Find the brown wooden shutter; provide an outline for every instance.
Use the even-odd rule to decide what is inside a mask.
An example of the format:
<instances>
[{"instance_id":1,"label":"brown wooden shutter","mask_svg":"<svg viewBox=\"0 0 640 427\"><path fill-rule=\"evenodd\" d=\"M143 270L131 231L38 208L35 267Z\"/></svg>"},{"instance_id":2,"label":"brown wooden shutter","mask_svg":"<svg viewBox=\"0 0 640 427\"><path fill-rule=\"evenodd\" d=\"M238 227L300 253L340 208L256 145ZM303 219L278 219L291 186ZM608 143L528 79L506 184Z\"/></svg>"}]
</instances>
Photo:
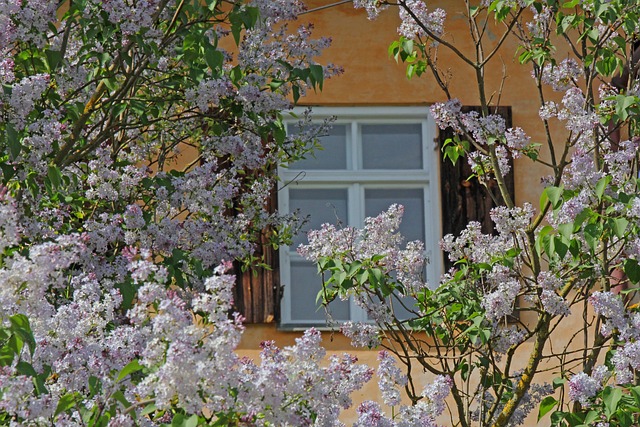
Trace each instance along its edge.
<instances>
[{"instance_id":1,"label":"brown wooden shutter","mask_svg":"<svg viewBox=\"0 0 640 427\"><path fill-rule=\"evenodd\" d=\"M482 226L482 231L489 234L495 232L493 223L490 217L490 210L496 205L488 191L492 193L497 200L502 200L496 181L490 182L488 188L481 184L476 177L468 178L474 174L465 158L460 158L454 166L449 159L445 159L441 156L440 170L441 174L441 192L443 227L443 236L448 234L459 235L466 227L470 221L478 221ZM497 113L505 118L507 128L512 126L511 107L498 107ZM507 186L513 201L514 199L514 180L512 167L510 173L505 177ZM440 130L439 139L441 148L446 139L453 137L453 129ZM481 113L480 107L463 107L463 112L477 111ZM452 266L446 254L444 256L445 269L448 270Z\"/></svg>"},{"instance_id":2,"label":"brown wooden shutter","mask_svg":"<svg viewBox=\"0 0 640 427\"><path fill-rule=\"evenodd\" d=\"M236 286L234 298L235 309L243 315L247 324L260 323L271 323L279 320L279 314L281 294L278 252L270 245L266 236L269 230L264 230L260 238L260 244L256 251L256 257L270 267L253 266L242 272L241 263L235 262L236 276ZM277 204L277 192L273 190L267 208L269 212L275 211Z\"/></svg>"}]
</instances>

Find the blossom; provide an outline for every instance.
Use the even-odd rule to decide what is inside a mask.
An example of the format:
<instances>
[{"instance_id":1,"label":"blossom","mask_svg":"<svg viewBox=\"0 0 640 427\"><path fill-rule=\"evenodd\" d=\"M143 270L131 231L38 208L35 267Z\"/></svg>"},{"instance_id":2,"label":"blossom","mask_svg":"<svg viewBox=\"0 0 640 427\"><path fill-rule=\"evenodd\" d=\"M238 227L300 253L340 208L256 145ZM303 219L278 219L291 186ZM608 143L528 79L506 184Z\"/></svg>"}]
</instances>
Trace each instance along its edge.
<instances>
[{"instance_id":1,"label":"blossom","mask_svg":"<svg viewBox=\"0 0 640 427\"><path fill-rule=\"evenodd\" d=\"M572 58L568 58L561 61L559 65L546 64L542 71L542 81L547 84L551 85L555 91L566 91L575 86L578 78L582 76L582 71L576 61Z\"/></svg>"},{"instance_id":2,"label":"blossom","mask_svg":"<svg viewBox=\"0 0 640 427\"><path fill-rule=\"evenodd\" d=\"M9 103L12 109L11 121L20 129L24 127L26 123L25 120L27 116L34 108L36 101L38 101L49 84L50 78L48 74L42 73L22 78L18 83L13 85L11 96Z\"/></svg>"},{"instance_id":3,"label":"blossom","mask_svg":"<svg viewBox=\"0 0 640 427\"><path fill-rule=\"evenodd\" d=\"M582 371L581 373L575 375L568 381L569 389L569 399L571 400L580 402L582 405L587 407L591 404L590 400L595 396L600 387L597 381Z\"/></svg>"},{"instance_id":4,"label":"blossom","mask_svg":"<svg viewBox=\"0 0 640 427\"><path fill-rule=\"evenodd\" d=\"M460 125L462 104L459 100L454 98L443 103L439 102L435 103L430 107L430 111L436 123L441 130L451 127L457 132L461 131Z\"/></svg>"},{"instance_id":5,"label":"blossom","mask_svg":"<svg viewBox=\"0 0 640 427\"><path fill-rule=\"evenodd\" d=\"M351 345L355 347L363 347L374 348L380 345L380 331L378 327L368 323L348 321L341 325L340 330L346 336L351 339Z\"/></svg>"},{"instance_id":6,"label":"blossom","mask_svg":"<svg viewBox=\"0 0 640 427\"><path fill-rule=\"evenodd\" d=\"M359 405L356 411L358 415L358 419L354 425L354 427L394 427L394 423L383 415L380 405L376 402L370 401L365 401Z\"/></svg>"},{"instance_id":7,"label":"blossom","mask_svg":"<svg viewBox=\"0 0 640 427\"><path fill-rule=\"evenodd\" d=\"M545 311L552 315L558 315L567 316L570 314L570 310L567 301L552 290L543 290L540 297L541 302L543 307Z\"/></svg>"},{"instance_id":8,"label":"blossom","mask_svg":"<svg viewBox=\"0 0 640 427\"><path fill-rule=\"evenodd\" d=\"M486 317L491 321L498 320L512 313L513 311L515 300L519 293L520 289L520 283L516 280L510 280L500 284L495 291L485 294L481 303L486 312L485 313Z\"/></svg>"},{"instance_id":9,"label":"blossom","mask_svg":"<svg viewBox=\"0 0 640 427\"><path fill-rule=\"evenodd\" d=\"M529 145L531 138L519 127L506 129L505 136L507 146L514 152L514 157L518 157L518 150L521 150Z\"/></svg>"},{"instance_id":10,"label":"blossom","mask_svg":"<svg viewBox=\"0 0 640 427\"><path fill-rule=\"evenodd\" d=\"M377 372L379 378L378 385L385 403L390 406L395 406L400 404L400 392L399 387L402 387L407 384L408 379L396 365L395 359L385 351L381 351L378 355L379 366Z\"/></svg>"},{"instance_id":11,"label":"blossom","mask_svg":"<svg viewBox=\"0 0 640 427\"><path fill-rule=\"evenodd\" d=\"M432 11L428 10L424 1L420 0L407 0L399 7L399 15L402 23L398 29L398 33L408 39L413 39L417 37L421 38L434 36L439 38L443 33L444 21L446 17L446 13L443 9L437 8Z\"/></svg>"},{"instance_id":12,"label":"blossom","mask_svg":"<svg viewBox=\"0 0 640 427\"><path fill-rule=\"evenodd\" d=\"M386 2L379 0L354 0L353 3L355 9L364 8L366 11L369 19L372 20L376 19L380 12L384 10L390 6Z\"/></svg>"}]
</instances>

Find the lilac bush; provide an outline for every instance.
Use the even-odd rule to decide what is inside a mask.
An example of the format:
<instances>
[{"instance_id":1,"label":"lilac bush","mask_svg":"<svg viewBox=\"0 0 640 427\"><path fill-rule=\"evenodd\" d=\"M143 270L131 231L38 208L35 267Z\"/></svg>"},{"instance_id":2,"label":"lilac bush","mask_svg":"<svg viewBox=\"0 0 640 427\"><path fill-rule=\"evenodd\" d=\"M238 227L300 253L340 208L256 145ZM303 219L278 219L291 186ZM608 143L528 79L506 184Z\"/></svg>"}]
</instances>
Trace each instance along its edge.
<instances>
[{"instance_id":1,"label":"lilac bush","mask_svg":"<svg viewBox=\"0 0 640 427\"><path fill-rule=\"evenodd\" d=\"M314 61L330 40L312 37L310 26L293 22L305 8L299 0L207 1L148 0L73 0L68 2L0 0L0 280L0 424L46 426L261 425L340 425L338 414L352 405L350 395L372 377L373 371L349 355L326 357L317 331L309 330L292 347L282 348L265 341L259 362L241 358L235 352L243 332L242 316L233 312L234 261L257 262L253 255L264 236L273 245L283 244L298 226L297 219L268 211L266 205L274 186L276 165L298 159L313 147L324 126L311 126L308 114L300 116L302 135L286 135L282 113L309 90L321 89L324 79L340 72L339 68Z\"/></svg>"},{"instance_id":2,"label":"lilac bush","mask_svg":"<svg viewBox=\"0 0 640 427\"><path fill-rule=\"evenodd\" d=\"M436 283L426 283L421 277L425 249L420 242L403 243L398 230L403 208L395 204L375 218L367 219L364 229L340 228L327 224L309 234L309 244L300 246L299 253L317 263L325 278L323 295L326 305L336 298L351 298L364 309L378 328L343 325L343 332L359 346L381 346L405 365L407 375L404 387L415 408L430 403L434 391L421 392L415 387L416 371L423 370L448 381L451 426L520 425L536 407L539 421L556 425L637 426L640 409L640 351L638 289L640 279L638 171L639 65L640 8L636 2L618 1L492 0L455 2L450 11L468 24L468 32L447 33L447 14L426 1L354 1L355 8L365 8L371 20L395 6L400 15L399 38L388 47L392 57L405 63L408 78L429 74L430 82L442 89L443 98L430 108L439 129L451 129L455 135L444 143L443 154L447 162L467 161L480 183L499 190L498 206L491 213L496 232L484 235L479 223L471 222L458 236L446 235L440 244L454 266ZM490 87L485 76L502 72L504 58L513 58L530 72L531 93L538 97L540 122L509 127L497 112L503 87ZM504 181L514 159L519 159L518 167L527 167L528 161L548 170L541 178L539 203L516 206ZM479 110L465 113L450 84L452 71L442 66L443 51L459 59L475 82ZM397 420L383 417L377 404L365 403L358 410L361 425L390 425ZM393 386L400 384L400 375L387 367L382 383L389 404L398 402ZM411 315L399 319L392 308L401 303ZM537 141L527 133L535 127L543 129ZM429 420L416 421L414 425L431 425ZM515 42L519 50L509 51Z\"/></svg>"}]
</instances>

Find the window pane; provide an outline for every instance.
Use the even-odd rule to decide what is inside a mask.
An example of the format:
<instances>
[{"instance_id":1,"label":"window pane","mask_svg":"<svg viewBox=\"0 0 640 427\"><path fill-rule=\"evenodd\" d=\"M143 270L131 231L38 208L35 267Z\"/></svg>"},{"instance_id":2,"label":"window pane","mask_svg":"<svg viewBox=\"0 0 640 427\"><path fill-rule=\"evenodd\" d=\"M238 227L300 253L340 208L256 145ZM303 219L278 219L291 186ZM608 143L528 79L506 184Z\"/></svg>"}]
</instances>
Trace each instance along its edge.
<instances>
[{"instance_id":1,"label":"window pane","mask_svg":"<svg viewBox=\"0 0 640 427\"><path fill-rule=\"evenodd\" d=\"M413 297L408 296L400 298L402 299L399 301L395 298L393 298L392 303L395 316L400 320L404 320L412 318L415 318L416 315L411 313L411 311L418 311L415 305L416 301Z\"/></svg>"},{"instance_id":2,"label":"window pane","mask_svg":"<svg viewBox=\"0 0 640 427\"><path fill-rule=\"evenodd\" d=\"M327 135L319 138L319 143L323 149L318 149L306 155L307 158L293 163L290 166L291 169L297 169L306 170L311 169L315 170L320 169L326 170L347 169L346 152L347 146L346 141L347 129L347 125L334 125Z\"/></svg>"},{"instance_id":3,"label":"window pane","mask_svg":"<svg viewBox=\"0 0 640 427\"><path fill-rule=\"evenodd\" d=\"M313 320L324 322L326 318L326 314L324 308L316 304L316 297L322 286L322 281L321 277L317 272L317 268L313 263L305 261L291 261L291 317L292 321L304 321ZM329 304L329 310L334 320L349 320L349 301L341 301L337 299Z\"/></svg>"},{"instance_id":4,"label":"window pane","mask_svg":"<svg viewBox=\"0 0 640 427\"><path fill-rule=\"evenodd\" d=\"M382 212L387 210L391 204L397 203L404 206L404 215L400 227L400 231L403 235L406 241L418 240L425 241L424 214L424 192L422 188L416 189L365 189L365 215L369 217L376 216Z\"/></svg>"},{"instance_id":5,"label":"window pane","mask_svg":"<svg viewBox=\"0 0 640 427\"><path fill-rule=\"evenodd\" d=\"M290 189L289 194L290 211L294 212L298 208L302 218L308 218L308 222L303 227L301 231L293 240L293 249L302 243L307 243L307 239L306 235L309 230L320 228L321 224L326 223L336 224L338 221L343 224L347 224L347 206L348 194L347 189Z\"/></svg>"},{"instance_id":6,"label":"window pane","mask_svg":"<svg viewBox=\"0 0 640 427\"><path fill-rule=\"evenodd\" d=\"M363 169L422 169L422 139L421 124L393 124L377 125L370 124L361 126L362 138Z\"/></svg>"}]
</instances>

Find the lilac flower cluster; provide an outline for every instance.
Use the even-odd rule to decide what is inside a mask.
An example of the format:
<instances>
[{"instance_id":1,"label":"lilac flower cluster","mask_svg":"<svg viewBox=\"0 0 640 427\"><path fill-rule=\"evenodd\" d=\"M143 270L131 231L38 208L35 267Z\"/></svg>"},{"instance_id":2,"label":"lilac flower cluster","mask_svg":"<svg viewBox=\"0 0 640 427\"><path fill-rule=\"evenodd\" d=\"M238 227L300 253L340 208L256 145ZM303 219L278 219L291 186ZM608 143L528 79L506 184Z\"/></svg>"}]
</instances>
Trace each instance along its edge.
<instances>
[{"instance_id":1,"label":"lilac flower cluster","mask_svg":"<svg viewBox=\"0 0 640 427\"><path fill-rule=\"evenodd\" d=\"M374 348L379 346L381 342L380 336L381 332L378 327L369 323L355 322L348 321L341 325L340 330L345 336L351 339L351 345L355 347L359 347Z\"/></svg>"},{"instance_id":2,"label":"lilac flower cluster","mask_svg":"<svg viewBox=\"0 0 640 427\"><path fill-rule=\"evenodd\" d=\"M518 329L516 326L501 327L496 324L495 330L492 334L493 338L493 349L500 354L506 354L510 348L523 342L526 336L526 331Z\"/></svg>"},{"instance_id":3,"label":"lilac flower cluster","mask_svg":"<svg viewBox=\"0 0 640 427\"><path fill-rule=\"evenodd\" d=\"M533 13L533 16L531 21L527 23L527 28L532 38L544 38L550 34L549 32L553 21L553 10L550 6L544 5L539 11L532 6L531 9Z\"/></svg>"},{"instance_id":4,"label":"lilac flower cluster","mask_svg":"<svg viewBox=\"0 0 640 427\"><path fill-rule=\"evenodd\" d=\"M439 129L445 129L449 127L453 128L457 132L461 132L461 114L462 104L459 99L453 98L443 103L441 102L435 103L430 107L430 111Z\"/></svg>"},{"instance_id":5,"label":"lilac flower cluster","mask_svg":"<svg viewBox=\"0 0 640 427\"><path fill-rule=\"evenodd\" d=\"M571 400L580 402L583 406L588 407L591 405L591 400L596 394L601 387L597 380L583 372L582 372L572 376L568 383L569 389L569 399Z\"/></svg>"},{"instance_id":6,"label":"lilac flower cluster","mask_svg":"<svg viewBox=\"0 0 640 427\"><path fill-rule=\"evenodd\" d=\"M26 116L33 110L35 102L40 98L49 85L50 77L48 74L38 74L29 77L25 77L18 82L14 84L11 92L11 96L8 100L7 104L11 107L10 114L10 121L15 124L17 128L22 129L26 124Z\"/></svg>"},{"instance_id":7,"label":"lilac flower cluster","mask_svg":"<svg viewBox=\"0 0 640 427\"><path fill-rule=\"evenodd\" d=\"M546 64L542 71L542 82L551 86L554 91L567 91L570 89L575 87L579 78L582 77L583 72L580 68L579 64L572 58L568 58L556 65Z\"/></svg>"},{"instance_id":8,"label":"lilac flower cluster","mask_svg":"<svg viewBox=\"0 0 640 427\"><path fill-rule=\"evenodd\" d=\"M445 399L450 393L453 382L450 377L444 376L437 376L432 383L425 386L421 394L422 398L417 404L410 406L401 405L395 416L391 419L384 416L378 403L370 401L363 402L357 409L359 417L354 427L367 427L371 426L386 427L437 427L436 419L444 410L446 406Z\"/></svg>"},{"instance_id":9,"label":"lilac flower cluster","mask_svg":"<svg viewBox=\"0 0 640 427\"><path fill-rule=\"evenodd\" d=\"M366 11L369 19L372 20L376 19L381 12L389 7L386 1L382 0L354 0L353 3L355 9L364 8Z\"/></svg>"},{"instance_id":10,"label":"lilac flower cluster","mask_svg":"<svg viewBox=\"0 0 640 427\"><path fill-rule=\"evenodd\" d=\"M508 234L500 234L496 236L481 233L482 232L480 223L473 221L468 224L466 229L461 232L460 236L446 235L440 243L442 250L449 253L449 259L453 262L463 259L468 259L474 262L485 263L490 262L493 256L498 256L506 252L513 242L513 238Z\"/></svg>"},{"instance_id":11,"label":"lilac flower cluster","mask_svg":"<svg viewBox=\"0 0 640 427\"><path fill-rule=\"evenodd\" d=\"M444 31L444 21L446 17L446 12L442 9L438 8L430 12L423 0L406 0L401 5L399 9L401 24L398 29L398 33L408 39L423 38L431 38L431 36L440 37Z\"/></svg>"},{"instance_id":12,"label":"lilac flower cluster","mask_svg":"<svg viewBox=\"0 0 640 427\"><path fill-rule=\"evenodd\" d=\"M485 316L490 321L496 321L501 319L513 312L515 300L521 289L521 285L519 281L511 278L510 280L500 283L495 291L487 293L483 296L482 306L485 310Z\"/></svg>"},{"instance_id":13,"label":"lilac flower cluster","mask_svg":"<svg viewBox=\"0 0 640 427\"><path fill-rule=\"evenodd\" d=\"M558 119L566 122L565 126L570 130L577 133L586 133L584 140L586 141L590 138L587 138L599 123L598 115L593 111L589 110L585 97L581 89L577 87L572 87L567 89L561 103L565 106L558 113Z\"/></svg>"},{"instance_id":14,"label":"lilac flower cluster","mask_svg":"<svg viewBox=\"0 0 640 427\"><path fill-rule=\"evenodd\" d=\"M396 360L386 351L381 351L378 355L379 367L378 365L377 374L379 378L378 385L382 395L384 403L390 406L396 406L400 404L400 392L399 388L405 386L409 380L396 365Z\"/></svg>"},{"instance_id":15,"label":"lilac flower cluster","mask_svg":"<svg viewBox=\"0 0 640 427\"><path fill-rule=\"evenodd\" d=\"M615 334L616 337L621 343L612 359L615 369L616 382L620 384L630 383L633 379L633 370L640 370L640 313L627 311L619 295L611 292L594 292L589 298L589 302L593 306L596 313L607 320L602 324L601 333L605 336L611 336Z\"/></svg>"}]
</instances>

